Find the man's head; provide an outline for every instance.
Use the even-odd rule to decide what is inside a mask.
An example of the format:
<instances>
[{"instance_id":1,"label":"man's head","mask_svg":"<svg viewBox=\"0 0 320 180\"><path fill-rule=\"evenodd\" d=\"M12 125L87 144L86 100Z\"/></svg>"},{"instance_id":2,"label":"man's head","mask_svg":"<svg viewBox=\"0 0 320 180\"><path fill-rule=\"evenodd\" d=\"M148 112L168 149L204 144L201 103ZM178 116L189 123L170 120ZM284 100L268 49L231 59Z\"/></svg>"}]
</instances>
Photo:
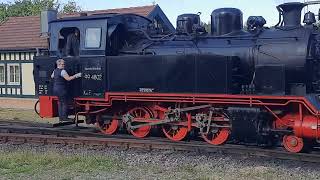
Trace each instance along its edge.
<instances>
[{"instance_id":1,"label":"man's head","mask_svg":"<svg viewBox=\"0 0 320 180\"><path fill-rule=\"evenodd\" d=\"M62 69L64 69L65 65L65 61L63 59L59 59L56 61L57 67L57 68Z\"/></svg>"}]
</instances>

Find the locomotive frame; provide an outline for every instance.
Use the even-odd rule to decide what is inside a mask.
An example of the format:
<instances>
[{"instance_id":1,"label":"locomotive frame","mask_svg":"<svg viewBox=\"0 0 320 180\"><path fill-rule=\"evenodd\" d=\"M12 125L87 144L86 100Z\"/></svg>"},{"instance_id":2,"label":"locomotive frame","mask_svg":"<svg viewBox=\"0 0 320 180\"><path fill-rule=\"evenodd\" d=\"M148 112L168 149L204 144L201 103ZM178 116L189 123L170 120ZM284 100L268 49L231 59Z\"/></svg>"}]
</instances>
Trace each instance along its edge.
<instances>
[{"instance_id":1,"label":"locomotive frame","mask_svg":"<svg viewBox=\"0 0 320 180\"><path fill-rule=\"evenodd\" d=\"M176 34L163 35L152 29L150 20L141 16L129 14L120 15L116 14L55 20L50 21L50 56L35 58L35 81L40 103L40 116L44 118L56 117L57 99L51 92L52 86L48 75L53 69L55 60L62 53L58 39L63 28L75 27L80 29L81 36L86 37L86 28L100 28L100 46L95 48L85 48L85 37L81 41L80 57L64 57L71 73L81 71L84 77L71 84L73 104L73 114L77 124L79 116L85 116L87 124L96 124L102 132L109 135L114 134L121 128L127 129L129 133L139 138L145 138L155 126L168 138L174 141L180 141L191 135L199 136L212 145L220 145L230 141L236 143L255 144L261 146L273 146L280 141L287 150L294 153L301 152L320 143L320 112L318 64L320 57L320 38L318 29L314 25L314 14L306 13L305 26L300 25L301 8L311 4L299 3L289 3L278 6L280 17L279 24L273 29L264 28L265 20L261 17L251 17L248 21L249 33L242 30L242 11L235 9L220 9L212 12L213 34L208 35L200 25L199 15L187 14L178 17ZM230 27L220 22L229 17L234 24ZM284 48L284 53L273 47Z\"/></svg>"}]
</instances>

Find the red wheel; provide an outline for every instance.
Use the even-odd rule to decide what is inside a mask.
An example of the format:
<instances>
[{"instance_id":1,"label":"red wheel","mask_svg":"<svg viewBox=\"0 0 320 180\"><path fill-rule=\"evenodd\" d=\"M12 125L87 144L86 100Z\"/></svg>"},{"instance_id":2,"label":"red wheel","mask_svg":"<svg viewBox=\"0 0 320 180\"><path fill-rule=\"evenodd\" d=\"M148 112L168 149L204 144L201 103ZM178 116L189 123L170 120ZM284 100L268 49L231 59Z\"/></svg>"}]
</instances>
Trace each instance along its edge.
<instances>
[{"instance_id":1,"label":"red wheel","mask_svg":"<svg viewBox=\"0 0 320 180\"><path fill-rule=\"evenodd\" d=\"M287 151L294 153L298 153L302 151L303 151L304 147L304 143L302 138L299 138L293 135L285 135L283 138L283 145Z\"/></svg>"},{"instance_id":2,"label":"red wheel","mask_svg":"<svg viewBox=\"0 0 320 180\"><path fill-rule=\"evenodd\" d=\"M176 141L180 141L182 140L187 136L188 132L188 128L186 127L175 125L163 125L162 128L162 130L166 137L171 140Z\"/></svg>"},{"instance_id":3,"label":"red wheel","mask_svg":"<svg viewBox=\"0 0 320 180\"><path fill-rule=\"evenodd\" d=\"M228 139L230 134L230 130L225 128L224 129L212 130L211 132L204 134L202 134L203 139L207 142L214 145L220 145L225 143Z\"/></svg>"},{"instance_id":4,"label":"red wheel","mask_svg":"<svg viewBox=\"0 0 320 180\"><path fill-rule=\"evenodd\" d=\"M206 120L204 121L205 125L202 129L201 135L204 140L209 143L215 145L221 145L225 143L228 139L230 135L230 123L229 118L226 113L220 112L213 112L211 122L210 122ZM206 112L207 115L210 115L210 113ZM208 128L209 126L209 130Z\"/></svg>"},{"instance_id":5,"label":"red wheel","mask_svg":"<svg viewBox=\"0 0 320 180\"><path fill-rule=\"evenodd\" d=\"M98 123L96 123L98 127L103 134L111 135L115 133L117 130L119 126L119 120L113 117L112 119L107 120L103 120L103 115L99 114L98 116L97 114L96 121Z\"/></svg>"},{"instance_id":6,"label":"red wheel","mask_svg":"<svg viewBox=\"0 0 320 180\"><path fill-rule=\"evenodd\" d=\"M143 118L147 119L152 117L152 114L145 108L141 107L137 107L132 109L129 111L129 114L135 118ZM147 125L142 127L141 127L130 131L132 135L139 138L143 138L147 136L150 132L151 128L151 126ZM132 126L137 125L142 123L134 122L133 120L132 125Z\"/></svg>"}]
</instances>

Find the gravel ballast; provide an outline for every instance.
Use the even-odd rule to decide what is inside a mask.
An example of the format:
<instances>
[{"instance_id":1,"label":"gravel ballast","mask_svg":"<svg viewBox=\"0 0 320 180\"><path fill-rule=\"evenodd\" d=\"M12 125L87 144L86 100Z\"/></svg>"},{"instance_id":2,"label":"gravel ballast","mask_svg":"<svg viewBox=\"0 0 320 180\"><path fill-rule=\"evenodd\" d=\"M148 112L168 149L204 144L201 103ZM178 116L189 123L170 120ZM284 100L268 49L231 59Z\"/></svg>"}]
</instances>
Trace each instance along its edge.
<instances>
[{"instance_id":1,"label":"gravel ballast","mask_svg":"<svg viewBox=\"0 0 320 180\"><path fill-rule=\"evenodd\" d=\"M101 150L94 150L90 148L83 148L67 147L58 145L50 146L37 146L29 144L18 145L8 144L0 144L0 164L17 161L14 165L26 167L22 170L10 169L11 167L0 165L0 179L103 179L187 179L285 179L320 179L320 168L318 164L292 161L285 161L267 158L241 156L217 154L203 154L186 152L164 151L155 150L151 151L132 149L127 150L116 148L108 148ZM40 160L33 162L36 159Z\"/></svg>"}]
</instances>

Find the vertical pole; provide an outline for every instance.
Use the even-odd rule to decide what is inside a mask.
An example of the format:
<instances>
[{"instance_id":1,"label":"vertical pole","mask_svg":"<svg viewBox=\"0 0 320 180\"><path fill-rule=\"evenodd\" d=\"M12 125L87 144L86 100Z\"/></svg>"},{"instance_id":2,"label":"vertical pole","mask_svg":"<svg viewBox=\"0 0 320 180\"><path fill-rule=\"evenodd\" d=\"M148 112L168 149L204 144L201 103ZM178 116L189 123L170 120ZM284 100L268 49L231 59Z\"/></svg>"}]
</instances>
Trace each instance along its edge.
<instances>
[{"instance_id":1,"label":"vertical pole","mask_svg":"<svg viewBox=\"0 0 320 180\"><path fill-rule=\"evenodd\" d=\"M192 131L191 130L192 121L192 117L190 113L187 113L186 116L187 116L188 124L188 132Z\"/></svg>"},{"instance_id":2,"label":"vertical pole","mask_svg":"<svg viewBox=\"0 0 320 180\"><path fill-rule=\"evenodd\" d=\"M299 104L299 119L302 123L303 119L303 111L302 104Z\"/></svg>"}]
</instances>

